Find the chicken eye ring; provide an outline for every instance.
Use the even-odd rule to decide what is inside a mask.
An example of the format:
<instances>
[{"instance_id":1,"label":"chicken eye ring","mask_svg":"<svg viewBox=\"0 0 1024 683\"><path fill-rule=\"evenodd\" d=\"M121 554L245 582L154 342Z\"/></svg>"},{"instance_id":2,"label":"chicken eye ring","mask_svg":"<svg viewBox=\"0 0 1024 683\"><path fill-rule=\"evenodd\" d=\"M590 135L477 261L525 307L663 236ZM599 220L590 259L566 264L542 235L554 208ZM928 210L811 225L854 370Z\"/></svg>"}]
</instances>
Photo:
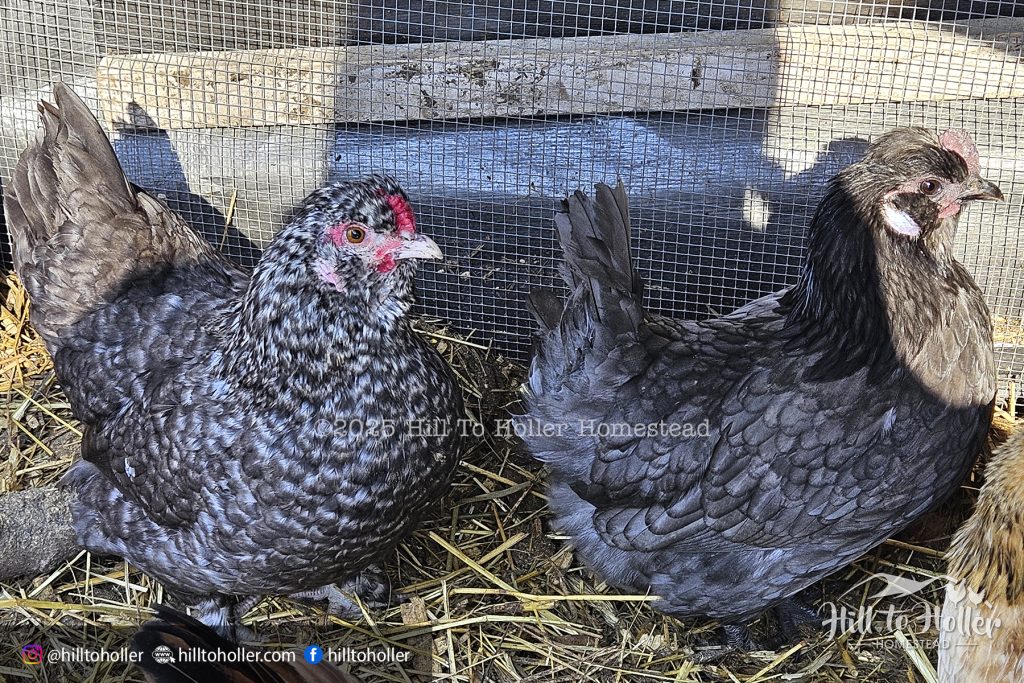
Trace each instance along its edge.
<instances>
[{"instance_id":1,"label":"chicken eye ring","mask_svg":"<svg viewBox=\"0 0 1024 683\"><path fill-rule=\"evenodd\" d=\"M360 226L353 225L346 229L345 235L349 243L354 244L360 244L366 239L366 230Z\"/></svg>"}]
</instances>

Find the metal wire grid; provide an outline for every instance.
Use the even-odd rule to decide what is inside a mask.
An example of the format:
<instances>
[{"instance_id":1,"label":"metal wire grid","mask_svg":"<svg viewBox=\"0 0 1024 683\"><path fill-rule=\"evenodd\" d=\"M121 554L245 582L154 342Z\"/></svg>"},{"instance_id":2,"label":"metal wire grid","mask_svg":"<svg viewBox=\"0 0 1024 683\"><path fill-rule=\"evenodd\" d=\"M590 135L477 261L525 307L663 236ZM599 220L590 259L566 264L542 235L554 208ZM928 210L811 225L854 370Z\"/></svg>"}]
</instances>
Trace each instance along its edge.
<instances>
[{"instance_id":1,"label":"metal wire grid","mask_svg":"<svg viewBox=\"0 0 1024 683\"><path fill-rule=\"evenodd\" d=\"M829 176L858 156L866 139L897 125L968 128L983 150L985 170L1011 197L1006 206L973 206L963 223L957 252L981 284L1004 331L999 362L1004 375L1024 365L1021 220L1020 99L707 109L684 112L659 112L658 75L630 68L632 53L612 47L606 62L624 66L606 73L599 90L641 94L633 112L554 115L522 113L515 116L245 127L120 130L115 145L130 178L161 195L228 255L249 266L301 196L326 179L382 171L397 176L414 197L421 225L444 245L448 259L440 268L425 267L419 284L422 309L520 359L528 352L531 327L521 300L531 286L556 285L551 212L566 192L621 178L631 189L640 266L647 276L650 306L659 311L693 318L716 314L792 282L802 262L807 224ZM902 26L905 19L929 19L926 35L959 34L974 20L1022 13L1013 2L989 2L917 8L908 3L808 3L778 6L764 2L544 2L534 1L424 2L400 0L325 3L156 1L37 2L10 0L0 15L4 37L0 68L4 93L0 142L0 178L6 177L34 124L33 102L53 79L70 80L97 105L96 72L103 57L143 54L142 64L166 54L233 52L241 63L258 64L268 50L314 48L328 80L337 46L489 39L479 54L483 64L516 57L540 59L544 44L508 42L525 38L576 37L581 50L610 34L643 33L634 45L656 49L658 34L685 29L759 29L780 20L821 27L822 37L833 24ZM769 60L745 53L717 73L694 74L725 88L734 72L785 89ZM813 91L859 66L838 49L813 65ZM271 86L250 89L248 107L266 112L278 106L281 94ZM949 65L945 86L990 78L967 62ZM221 64L201 72L204 78L229 81L239 73ZM397 67L382 49L369 63L385 75ZM592 76L568 74L564 86L593 88ZM907 100L894 79L885 100ZM878 52L883 59L906 45L897 40ZM370 97L370 106L387 112L390 103ZM681 58L660 68L690 69ZM803 45L785 47L799 58Z\"/></svg>"}]
</instances>

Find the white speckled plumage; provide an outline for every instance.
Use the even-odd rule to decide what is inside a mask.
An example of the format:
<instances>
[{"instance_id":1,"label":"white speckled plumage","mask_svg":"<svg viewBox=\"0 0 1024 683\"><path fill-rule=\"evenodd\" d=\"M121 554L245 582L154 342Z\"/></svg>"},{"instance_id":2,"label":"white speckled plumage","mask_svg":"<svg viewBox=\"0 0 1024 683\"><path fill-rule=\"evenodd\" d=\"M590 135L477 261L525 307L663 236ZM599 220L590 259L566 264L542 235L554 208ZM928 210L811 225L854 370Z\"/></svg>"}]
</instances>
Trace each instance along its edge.
<instances>
[{"instance_id":1,"label":"white speckled plumage","mask_svg":"<svg viewBox=\"0 0 1024 683\"><path fill-rule=\"evenodd\" d=\"M231 264L161 203L128 184L101 127L74 93L59 83L55 88L57 106L41 104L43 131L22 156L4 195L17 269L31 296L33 323L44 337L75 415L85 424L82 455L65 480L78 490L74 523L81 544L95 552L119 555L171 587L196 596L292 593L348 580L389 553L447 488L459 453L458 433L414 436L407 425L432 418L458 419L462 415L460 392L447 365L407 323L416 261L395 255L406 243L434 244L416 233L406 195L393 180L381 176L333 184L312 193L268 247L251 275ZM353 429L356 420L365 425L394 425L391 435ZM323 280L325 262L336 281Z\"/></svg>"}]
</instances>

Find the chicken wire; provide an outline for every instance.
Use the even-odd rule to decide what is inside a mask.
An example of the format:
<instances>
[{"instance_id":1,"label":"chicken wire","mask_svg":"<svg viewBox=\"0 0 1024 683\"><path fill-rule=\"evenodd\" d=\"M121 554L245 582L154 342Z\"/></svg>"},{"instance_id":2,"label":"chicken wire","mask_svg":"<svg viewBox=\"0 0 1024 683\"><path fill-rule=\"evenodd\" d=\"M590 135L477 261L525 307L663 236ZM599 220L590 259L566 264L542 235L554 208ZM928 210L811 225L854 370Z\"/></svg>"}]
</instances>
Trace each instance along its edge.
<instances>
[{"instance_id":1,"label":"chicken wire","mask_svg":"<svg viewBox=\"0 0 1024 683\"><path fill-rule=\"evenodd\" d=\"M105 119L129 178L163 198L226 254L249 267L301 197L325 180L381 171L393 175L410 191L422 230L437 239L447 254L443 264L424 264L419 280L420 310L518 360L528 355L532 325L522 301L533 286L556 286L557 250L550 218L559 198L576 189L621 179L630 190L639 261L651 309L692 319L718 314L794 281L803 259L808 222L828 178L860 155L869 139L894 126L964 127L981 149L984 174L1002 187L1008 202L972 206L961 223L957 253L985 291L997 323L998 364L1004 379L1024 366L1022 255L1022 72L1015 72L1024 41L1024 10L1012 2L826 2L822 0L593 0L360 0L352 2L77 0L66 2L7 0L0 13L0 182L6 179L36 124L35 103L57 78L71 83ZM780 59L802 66L804 77L779 70ZM906 59L929 74L899 72Z\"/></svg>"}]
</instances>

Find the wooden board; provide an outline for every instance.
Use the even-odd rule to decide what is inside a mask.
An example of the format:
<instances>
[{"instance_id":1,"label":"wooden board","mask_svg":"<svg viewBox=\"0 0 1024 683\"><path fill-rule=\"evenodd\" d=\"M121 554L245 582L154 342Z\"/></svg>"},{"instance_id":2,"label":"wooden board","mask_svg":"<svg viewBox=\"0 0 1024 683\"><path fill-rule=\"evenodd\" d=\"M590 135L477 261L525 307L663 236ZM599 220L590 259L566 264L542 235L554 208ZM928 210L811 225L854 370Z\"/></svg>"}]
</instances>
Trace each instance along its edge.
<instances>
[{"instance_id":1,"label":"wooden board","mask_svg":"<svg viewBox=\"0 0 1024 683\"><path fill-rule=\"evenodd\" d=\"M427 120L805 105L839 105L886 101L930 101L1024 97L1024 67L1021 60L1024 18L977 21L961 27L913 22L847 26L793 26L756 30L548 39L166 54L107 57L99 65L97 80L103 116L111 126L178 128L238 127L406 120Z\"/></svg>"}]
</instances>

